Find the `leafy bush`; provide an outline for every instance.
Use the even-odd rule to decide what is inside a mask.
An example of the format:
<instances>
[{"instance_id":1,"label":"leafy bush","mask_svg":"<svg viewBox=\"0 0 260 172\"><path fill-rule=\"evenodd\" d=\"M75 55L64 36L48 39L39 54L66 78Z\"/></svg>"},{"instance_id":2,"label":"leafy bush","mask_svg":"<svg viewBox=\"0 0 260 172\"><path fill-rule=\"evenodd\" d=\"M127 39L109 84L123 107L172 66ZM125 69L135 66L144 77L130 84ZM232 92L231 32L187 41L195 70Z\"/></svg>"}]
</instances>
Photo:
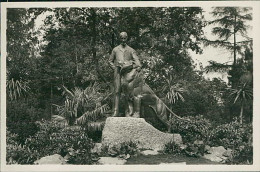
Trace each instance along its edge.
<instances>
[{"instance_id":1,"label":"leafy bush","mask_svg":"<svg viewBox=\"0 0 260 172\"><path fill-rule=\"evenodd\" d=\"M39 115L39 112L33 107L22 101L14 101L12 102L8 102L7 105L7 126L10 131L10 132L15 133L18 135L17 137L19 144L24 144L25 140L30 136L34 135L39 129L35 123L36 120Z\"/></svg>"},{"instance_id":2,"label":"leafy bush","mask_svg":"<svg viewBox=\"0 0 260 172\"><path fill-rule=\"evenodd\" d=\"M213 146L222 146L226 148L235 149L242 145L244 143L245 143L249 142L252 136L252 125L248 124L248 125L241 126L241 125L238 120L235 119L233 122L225 124L220 125L213 129L211 133L210 134L210 145Z\"/></svg>"},{"instance_id":3,"label":"leafy bush","mask_svg":"<svg viewBox=\"0 0 260 172\"><path fill-rule=\"evenodd\" d=\"M182 137L183 141L186 146L181 151L178 145L173 145L175 144L170 143L167 145L165 145L168 150L166 150L166 152L173 153L182 153L187 155L190 156L196 157L203 156L204 154L205 145L207 144L212 126L212 125L209 120L206 119L201 115L193 117L193 116L184 117L185 120L176 119L172 121L172 128L174 133L179 133Z\"/></svg>"},{"instance_id":4,"label":"leafy bush","mask_svg":"<svg viewBox=\"0 0 260 172\"><path fill-rule=\"evenodd\" d=\"M201 115L193 117L192 116L186 117L183 118L188 120L182 120L176 119L172 121L172 128L174 133L179 133L182 137L184 143L192 143L197 140L202 140L205 142L208 140L209 134L210 131L212 126L211 125L210 121L202 117L204 116Z\"/></svg>"},{"instance_id":5,"label":"leafy bush","mask_svg":"<svg viewBox=\"0 0 260 172\"><path fill-rule=\"evenodd\" d=\"M40 131L35 134L35 135L30 137L26 140L25 145L21 147L21 146L15 143L13 135L7 145L9 147L9 151L7 152L8 156L8 160L11 164L14 159L15 163L22 164L32 164L36 160L48 155L59 154L63 156L67 155L68 163L75 164L91 164L94 158L89 151L94 147L93 141L87 137L85 130L80 127L75 126L69 127L65 127L53 122L44 121L36 123L40 126Z\"/></svg>"},{"instance_id":6,"label":"leafy bush","mask_svg":"<svg viewBox=\"0 0 260 172\"><path fill-rule=\"evenodd\" d=\"M165 144L163 152L169 154L179 154L183 153L183 149L181 149L179 145L174 142L169 142Z\"/></svg>"},{"instance_id":7,"label":"leafy bush","mask_svg":"<svg viewBox=\"0 0 260 172\"><path fill-rule=\"evenodd\" d=\"M44 121L39 123L40 127L40 131L36 134L26 140L26 145L32 150L36 152L44 148L44 152L40 152L40 157L55 154L59 154L63 156L68 155L69 157L68 162L72 164L92 164L90 150L94 147L94 143L88 137L85 130L83 128L76 126L67 127L63 128L63 126L56 123Z\"/></svg>"},{"instance_id":8,"label":"leafy bush","mask_svg":"<svg viewBox=\"0 0 260 172\"><path fill-rule=\"evenodd\" d=\"M238 148L233 150L232 154L226 161L227 164L252 164L253 162L253 148L252 144L245 144L243 145L242 145Z\"/></svg>"},{"instance_id":9,"label":"leafy bush","mask_svg":"<svg viewBox=\"0 0 260 172\"><path fill-rule=\"evenodd\" d=\"M138 151L137 143L133 142L134 141L130 141L128 142L124 142L120 144L120 146L119 153L121 154L128 155L126 154L132 155L136 154Z\"/></svg>"},{"instance_id":10,"label":"leafy bush","mask_svg":"<svg viewBox=\"0 0 260 172\"><path fill-rule=\"evenodd\" d=\"M126 141L128 142L124 142L116 145L110 146L103 146L102 148L102 153L103 151L102 155L108 156L107 155L113 156L117 156L124 157L129 154L130 155L136 155L139 151L138 147L136 142L130 141Z\"/></svg>"},{"instance_id":11,"label":"leafy bush","mask_svg":"<svg viewBox=\"0 0 260 172\"><path fill-rule=\"evenodd\" d=\"M196 140L195 143L187 143L187 145L184 150L185 154L192 157L199 157L204 155L205 149L205 145L204 143L200 144L196 144Z\"/></svg>"},{"instance_id":12,"label":"leafy bush","mask_svg":"<svg viewBox=\"0 0 260 172\"><path fill-rule=\"evenodd\" d=\"M38 127L39 125L40 130L33 136L27 139L25 145L36 151L45 148L45 151L40 153L42 154L41 157L48 155L50 155L54 153L58 153L57 149L56 150L57 152L52 152L54 151L51 146L55 146L56 145L51 145L55 142L54 137L59 133L62 131L63 127L60 123L54 122L44 121L40 121L42 122L37 122ZM56 146L58 146L57 144Z\"/></svg>"},{"instance_id":13,"label":"leafy bush","mask_svg":"<svg viewBox=\"0 0 260 172\"><path fill-rule=\"evenodd\" d=\"M214 129L212 131L210 137L210 145L213 146L223 146L223 147L232 149L232 153L231 157L228 158L227 163L234 164L251 164L253 161L253 156L252 135L252 124L242 125L240 123L236 118L233 122L226 124L220 125Z\"/></svg>"},{"instance_id":14,"label":"leafy bush","mask_svg":"<svg viewBox=\"0 0 260 172\"><path fill-rule=\"evenodd\" d=\"M183 154L189 156L196 157L203 156L204 154L205 144L197 144L196 141L193 143L186 143L186 145L182 145L182 146L179 145L174 142L170 142L165 144L163 152L167 154Z\"/></svg>"},{"instance_id":15,"label":"leafy bush","mask_svg":"<svg viewBox=\"0 0 260 172\"><path fill-rule=\"evenodd\" d=\"M200 156L204 154L204 149L206 144L213 146L222 146L227 149L228 148L232 149L232 154L226 162L232 164L249 164L253 162L252 132L252 124L242 125L240 123L237 119L230 123L220 125L214 128L212 126L210 122L206 119L201 116L194 117L185 117L185 119L189 119L191 121L178 120L176 119L172 124L173 132L182 134L183 141L186 145L184 152L189 156ZM167 148L166 152L173 153L178 153L178 147L169 143L166 147Z\"/></svg>"},{"instance_id":16,"label":"leafy bush","mask_svg":"<svg viewBox=\"0 0 260 172\"><path fill-rule=\"evenodd\" d=\"M31 164L37 159L31 150L25 147L25 146L18 143L18 135L16 134L11 133L8 129L6 135L6 144L7 142L6 149L6 160L7 164Z\"/></svg>"}]
</instances>

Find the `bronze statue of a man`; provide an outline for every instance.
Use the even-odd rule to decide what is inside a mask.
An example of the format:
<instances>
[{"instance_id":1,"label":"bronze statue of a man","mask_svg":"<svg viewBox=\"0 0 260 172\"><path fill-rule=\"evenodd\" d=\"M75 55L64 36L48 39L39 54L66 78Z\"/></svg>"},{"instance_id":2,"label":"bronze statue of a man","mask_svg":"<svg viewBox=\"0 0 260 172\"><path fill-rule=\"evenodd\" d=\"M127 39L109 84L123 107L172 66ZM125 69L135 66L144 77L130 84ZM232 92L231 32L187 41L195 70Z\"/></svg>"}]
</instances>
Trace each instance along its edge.
<instances>
[{"instance_id":1,"label":"bronze statue of a man","mask_svg":"<svg viewBox=\"0 0 260 172\"><path fill-rule=\"evenodd\" d=\"M114 70L114 103L113 116L118 116L119 114L119 102L122 82L124 82L124 89L122 89L124 91L126 98L126 102L127 106L126 111L126 116L132 116L133 114L133 102L129 101L131 99L130 96L129 98L131 89L130 90L127 84L128 78L131 78L129 74L132 69L137 69L135 70L140 71L141 67L141 64L137 55L136 54L135 50L126 44L128 37L127 33L125 32L121 32L120 34L120 38L121 44L114 48L109 59L109 62L111 66ZM124 78L122 81L122 77Z\"/></svg>"}]
</instances>

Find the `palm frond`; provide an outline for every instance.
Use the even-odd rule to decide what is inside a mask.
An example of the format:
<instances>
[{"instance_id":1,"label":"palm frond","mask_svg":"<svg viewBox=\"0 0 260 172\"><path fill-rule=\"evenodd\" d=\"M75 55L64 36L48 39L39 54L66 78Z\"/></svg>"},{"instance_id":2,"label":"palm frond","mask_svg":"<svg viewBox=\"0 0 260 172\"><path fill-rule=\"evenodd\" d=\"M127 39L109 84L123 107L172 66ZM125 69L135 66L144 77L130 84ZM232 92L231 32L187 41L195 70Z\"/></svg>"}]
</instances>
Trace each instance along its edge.
<instances>
[{"instance_id":1,"label":"palm frond","mask_svg":"<svg viewBox=\"0 0 260 172\"><path fill-rule=\"evenodd\" d=\"M30 89L27 83L28 82L26 82L19 80L14 80L14 78L13 78L9 80L8 79L6 86L7 90L7 94L11 101L12 100L16 100L20 97L27 94Z\"/></svg>"},{"instance_id":2,"label":"palm frond","mask_svg":"<svg viewBox=\"0 0 260 172\"><path fill-rule=\"evenodd\" d=\"M76 124L85 124L91 121L96 121L96 120L101 118L109 108L110 107L106 104L102 103L105 99L107 99L110 94L111 96L111 93L101 93L101 88L99 84L95 83L91 85L90 85L86 88L84 90L76 87L73 91L68 90L65 86L64 89L69 96L67 96L65 101L63 105L61 106L57 106L57 108L59 112L59 114L67 118L68 120L75 119Z\"/></svg>"},{"instance_id":3,"label":"palm frond","mask_svg":"<svg viewBox=\"0 0 260 172\"><path fill-rule=\"evenodd\" d=\"M232 88L228 89L230 90L230 94L229 96L234 100L233 102L234 104L238 102L238 101L243 102L244 102L248 100L253 98L253 92L251 88L249 87L247 83L243 83L243 84L239 86L240 87L234 89Z\"/></svg>"},{"instance_id":4,"label":"palm frond","mask_svg":"<svg viewBox=\"0 0 260 172\"><path fill-rule=\"evenodd\" d=\"M66 94L68 96L70 97L68 98L72 99L74 96L72 92L70 91L63 85L62 87L64 91L63 90L63 94Z\"/></svg>"},{"instance_id":5,"label":"palm frond","mask_svg":"<svg viewBox=\"0 0 260 172\"><path fill-rule=\"evenodd\" d=\"M110 107L106 104L103 105L96 108L92 111L88 111L86 112L80 117L76 119L76 124L80 124L81 125L88 123L90 121L96 121L98 119L103 117L105 113L109 108Z\"/></svg>"},{"instance_id":6,"label":"palm frond","mask_svg":"<svg viewBox=\"0 0 260 172\"><path fill-rule=\"evenodd\" d=\"M51 117L52 121L54 121L64 125L68 125L68 122L65 117L58 115L52 115Z\"/></svg>"},{"instance_id":7,"label":"palm frond","mask_svg":"<svg viewBox=\"0 0 260 172\"><path fill-rule=\"evenodd\" d=\"M185 89L179 86L181 85L178 84L174 84L176 85L171 85L173 86L169 85L169 88L170 86L168 93L167 91L166 97L169 101L171 104L175 104L179 99L183 102L185 101L184 97L182 95L185 91Z\"/></svg>"},{"instance_id":8,"label":"palm frond","mask_svg":"<svg viewBox=\"0 0 260 172\"><path fill-rule=\"evenodd\" d=\"M88 132L89 131L102 131L103 127L104 129L105 121L99 121L97 122L89 122L87 125Z\"/></svg>"},{"instance_id":9,"label":"palm frond","mask_svg":"<svg viewBox=\"0 0 260 172\"><path fill-rule=\"evenodd\" d=\"M236 93L235 91L236 96L234 100L234 103L236 103L238 99L238 97L239 99L241 95L240 95L242 91L242 90L239 89L239 91L238 89Z\"/></svg>"}]
</instances>

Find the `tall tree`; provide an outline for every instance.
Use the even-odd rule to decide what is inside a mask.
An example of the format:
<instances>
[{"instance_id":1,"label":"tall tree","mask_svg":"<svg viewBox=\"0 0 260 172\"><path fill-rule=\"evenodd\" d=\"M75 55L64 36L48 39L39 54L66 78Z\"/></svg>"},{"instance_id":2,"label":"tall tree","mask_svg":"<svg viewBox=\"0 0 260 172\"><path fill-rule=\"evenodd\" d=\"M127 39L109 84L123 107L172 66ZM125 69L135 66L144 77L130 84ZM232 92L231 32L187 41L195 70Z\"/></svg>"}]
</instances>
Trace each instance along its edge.
<instances>
[{"instance_id":1,"label":"tall tree","mask_svg":"<svg viewBox=\"0 0 260 172\"><path fill-rule=\"evenodd\" d=\"M212 29L212 33L218 36L217 40L205 40L206 45L212 45L216 47L221 47L226 49L230 51L233 55L233 64L231 65L224 64L219 64L213 61L211 63L210 69L216 70L223 69L230 71L231 76L229 79L232 86L233 87L238 84L239 77L236 77L238 69L237 67L238 59L238 54L242 54L247 46L252 43L252 39L247 36L247 33L249 26L247 22L252 20L252 8L242 7L215 7L212 12L212 16L216 18L208 23L216 26ZM242 41L237 41L238 37L243 38Z\"/></svg>"}]
</instances>

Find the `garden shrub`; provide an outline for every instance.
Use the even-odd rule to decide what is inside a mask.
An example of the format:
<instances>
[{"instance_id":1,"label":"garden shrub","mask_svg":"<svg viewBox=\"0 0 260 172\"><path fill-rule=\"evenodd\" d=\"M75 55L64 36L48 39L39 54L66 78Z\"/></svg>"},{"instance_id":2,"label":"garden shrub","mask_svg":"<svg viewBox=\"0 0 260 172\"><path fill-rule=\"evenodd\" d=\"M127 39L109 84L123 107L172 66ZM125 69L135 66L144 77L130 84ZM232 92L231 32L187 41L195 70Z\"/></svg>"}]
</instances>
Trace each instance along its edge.
<instances>
[{"instance_id":1,"label":"garden shrub","mask_svg":"<svg viewBox=\"0 0 260 172\"><path fill-rule=\"evenodd\" d=\"M60 154L69 153L69 156L68 163L73 164L91 164L92 162L92 158L95 158L91 155L90 151L94 146L94 144L91 139L88 138L87 133L84 129L78 127L72 128L74 127L67 127L69 128L65 128L59 133L58 133L52 138L54 142L52 143L55 145L59 145L60 149L59 147L56 152Z\"/></svg>"},{"instance_id":2,"label":"garden shrub","mask_svg":"<svg viewBox=\"0 0 260 172\"><path fill-rule=\"evenodd\" d=\"M228 158L227 163L232 164L251 164L253 161L253 156L252 135L252 124L241 125L239 121L240 120L235 119L233 122L226 124L219 125L219 126L212 130L211 134L210 135L210 145L213 146L223 146L223 147L232 149L232 153L231 157Z\"/></svg>"},{"instance_id":3,"label":"garden shrub","mask_svg":"<svg viewBox=\"0 0 260 172\"><path fill-rule=\"evenodd\" d=\"M17 137L19 144L24 144L25 140L30 136L34 135L39 129L35 123L38 117L40 112L39 112L33 107L22 101L14 101L12 102L8 102L7 105L7 127L9 128L10 132L15 133L18 135Z\"/></svg>"},{"instance_id":4,"label":"garden shrub","mask_svg":"<svg viewBox=\"0 0 260 172\"><path fill-rule=\"evenodd\" d=\"M172 141L167 143L164 145L164 147L163 152L167 154L181 154L183 153L183 149L181 149L179 145Z\"/></svg>"},{"instance_id":5,"label":"garden shrub","mask_svg":"<svg viewBox=\"0 0 260 172\"><path fill-rule=\"evenodd\" d=\"M119 154L128 155L126 154L132 155L136 154L138 151L137 143L132 141L127 141L129 142L124 142L120 144Z\"/></svg>"},{"instance_id":6,"label":"garden shrub","mask_svg":"<svg viewBox=\"0 0 260 172\"><path fill-rule=\"evenodd\" d=\"M178 133L182 136L183 142L186 145L185 148L180 152L187 155L196 157L203 156L204 154L205 145L207 144L212 126L212 125L209 120L204 118L201 114L197 116L191 116L185 117L183 118L187 120L174 119L172 122L172 129L174 133ZM169 143L169 145L165 145L168 150L165 152L174 153L180 153L179 147L176 145Z\"/></svg>"},{"instance_id":7,"label":"garden shrub","mask_svg":"<svg viewBox=\"0 0 260 172\"><path fill-rule=\"evenodd\" d=\"M183 154L189 156L195 157L199 157L204 155L205 144L196 144L196 142L194 143L186 143L185 147L184 145L181 146L177 144L174 142L169 142L165 144L163 152L167 154L175 154L173 155Z\"/></svg>"},{"instance_id":8,"label":"garden shrub","mask_svg":"<svg viewBox=\"0 0 260 172\"><path fill-rule=\"evenodd\" d=\"M252 137L252 125L249 124L247 125L242 126L239 122L239 121L235 119L233 122L225 124L220 125L213 129L210 134L210 145L213 146L222 146L225 148L235 149L242 145L243 144L249 142Z\"/></svg>"},{"instance_id":9,"label":"garden shrub","mask_svg":"<svg viewBox=\"0 0 260 172\"><path fill-rule=\"evenodd\" d=\"M205 144L188 143L187 143L185 148L184 151L186 155L193 157L199 157L204 155L205 149Z\"/></svg>"},{"instance_id":10,"label":"garden shrub","mask_svg":"<svg viewBox=\"0 0 260 172\"><path fill-rule=\"evenodd\" d=\"M90 151L94 146L94 144L91 139L88 138L87 133L83 128L76 126L65 127L57 123L44 121L46 122L40 123L40 131L36 135L31 137L27 139L26 144L29 148L35 151L44 149L44 152L41 152L41 157L54 154L59 154L63 156L67 155L69 156L68 163L75 164L92 164L92 159Z\"/></svg>"},{"instance_id":11,"label":"garden shrub","mask_svg":"<svg viewBox=\"0 0 260 172\"><path fill-rule=\"evenodd\" d=\"M40 121L42 122L37 122L37 124L40 129L35 135L28 138L25 143L27 147L28 147L34 151L37 152L38 150L42 150L44 147L44 151L38 153L39 158L57 153L62 153L62 151L63 151L59 145L60 144L54 145L52 144L55 143L54 136L56 136L63 128L63 127L60 123L54 122L44 121Z\"/></svg>"},{"instance_id":12,"label":"garden shrub","mask_svg":"<svg viewBox=\"0 0 260 172\"><path fill-rule=\"evenodd\" d=\"M59 154L62 156L67 156L68 160L68 163L73 164L92 164L94 158L92 154L91 156L90 150L95 146L91 139L89 139L85 130L77 126L65 127L57 123L46 121L36 123L39 125L40 131L35 134L35 135L30 137L26 140L25 144L19 152L25 151L25 155L21 154L17 155L19 159L17 163L22 164L32 164L36 160L48 155ZM26 159L28 154L30 154L29 160L25 162L19 160L22 159ZM14 152L8 152L8 157L12 157Z\"/></svg>"},{"instance_id":13,"label":"garden shrub","mask_svg":"<svg viewBox=\"0 0 260 172\"><path fill-rule=\"evenodd\" d=\"M11 131L7 130L6 137L6 160L7 164L32 164L37 158L33 152L28 148L25 147L25 146L18 143L18 135L10 132Z\"/></svg>"},{"instance_id":14,"label":"garden shrub","mask_svg":"<svg viewBox=\"0 0 260 172\"><path fill-rule=\"evenodd\" d=\"M185 117L183 118L188 120L190 121L175 119L172 122L172 128L174 133L179 133L182 137L184 143L192 143L197 140L201 140L205 142L208 140L209 134L210 131L212 126L211 125L210 121L206 119L201 115L193 117L194 116Z\"/></svg>"},{"instance_id":15,"label":"garden shrub","mask_svg":"<svg viewBox=\"0 0 260 172\"><path fill-rule=\"evenodd\" d=\"M244 145L242 145L238 148L234 149L231 156L229 157L228 158L226 161L227 164L252 164L253 162L253 148L252 144L248 143L244 143Z\"/></svg>"},{"instance_id":16,"label":"garden shrub","mask_svg":"<svg viewBox=\"0 0 260 172\"><path fill-rule=\"evenodd\" d=\"M124 157L129 154L130 155L137 155L139 152L139 150L136 142L130 141L125 142L121 143L111 146L106 145L102 147L102 155L106 156L110 155L108 156L117 156Z\"/></svg>"}]
</instances>

